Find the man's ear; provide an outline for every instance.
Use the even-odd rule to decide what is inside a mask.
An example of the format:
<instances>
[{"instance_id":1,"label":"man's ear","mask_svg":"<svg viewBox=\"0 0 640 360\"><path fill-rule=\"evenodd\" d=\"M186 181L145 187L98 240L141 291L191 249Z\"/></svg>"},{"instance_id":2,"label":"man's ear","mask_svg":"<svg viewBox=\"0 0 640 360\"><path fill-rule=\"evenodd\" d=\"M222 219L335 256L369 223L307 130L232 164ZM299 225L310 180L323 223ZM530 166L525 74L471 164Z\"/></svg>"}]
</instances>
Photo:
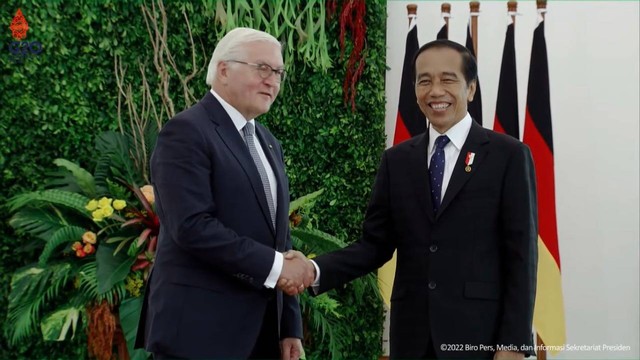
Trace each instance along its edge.
<instances>
[{"instance_id":1,"label":"man's ear","mask_svg":"<svg viewBox=\"0 0 640 360\"><path fill-rule=\"evenodd\" d=\"M473 101L474 96L476 91L477 85L477 80L474 80L470 82L468 86L468 90L467 101L469 102Z\"/></svg>"}]
</instances>

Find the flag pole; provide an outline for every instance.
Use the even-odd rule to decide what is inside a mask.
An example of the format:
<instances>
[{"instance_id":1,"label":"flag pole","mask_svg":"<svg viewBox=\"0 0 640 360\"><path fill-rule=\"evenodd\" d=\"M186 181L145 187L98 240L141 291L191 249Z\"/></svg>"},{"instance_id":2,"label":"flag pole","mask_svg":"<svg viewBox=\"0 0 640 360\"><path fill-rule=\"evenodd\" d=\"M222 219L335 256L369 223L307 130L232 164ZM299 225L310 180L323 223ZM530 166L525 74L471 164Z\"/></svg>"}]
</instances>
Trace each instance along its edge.
<instances>
[{"instance_id":1,"label":"flag pole","mask_svg":"<svg viewBox=\"0 0 640 360\"><path fill-rule=\"evenodd\" d=\"M511 17L515 28L515 23L517 11L517 5L518 7L517 1L510 1L507 3L508 7L508 11Z\"/></svg>"},{"instance_id":2,"label":"flag pole","mask_svg":"<svg viewBox=\"0 0 640 360\"><path fill-rule=\"evenodd\" d=\"M409 25L411 24L411 20L415 17L416 17L417 11L417 5L415 4L409 4L405 7L407 7L407 13Z\"/></svg>"},{"instance_id":3,"label":"flag pole","mask_svg":"<svg viewBox=\"0 0 640 360\"><path fill-rule=\"evenodd\" d=\"M471 35L473 43L473 47L477 62L478 56L478 18L480 10L480 2L476 1L472 1L469 3L471 18Z\"/></svg>"},{"instance_id":4,"label":"flag pole","mask_svg":"<svg viewBox=\"0 0 640 360\"><path fill-rule=\"evenodd\" d=\"M544 346L544 342L540 336L536 332L536 343L537 347L536 352L536 358L539 360L547 360L547 353ZM545 0L537 0L536 2L538 10L542 9L546 9L547 1ZM539 12L542 17L542 18L544 22L545 16L545 12Z\"/></svg>"},{"instance_id":5,"label":"flag pole","mask_svg":"<svg viewBox=\"0 0 640 360\"><path fill-rule=\"evenodd\" d=\"M447 31L447 35L449 32L449 21L451 9L451 4L449 3L442 3L441 8L441 13L445 21L445 26Z\"/></svg>"}]
</instances>

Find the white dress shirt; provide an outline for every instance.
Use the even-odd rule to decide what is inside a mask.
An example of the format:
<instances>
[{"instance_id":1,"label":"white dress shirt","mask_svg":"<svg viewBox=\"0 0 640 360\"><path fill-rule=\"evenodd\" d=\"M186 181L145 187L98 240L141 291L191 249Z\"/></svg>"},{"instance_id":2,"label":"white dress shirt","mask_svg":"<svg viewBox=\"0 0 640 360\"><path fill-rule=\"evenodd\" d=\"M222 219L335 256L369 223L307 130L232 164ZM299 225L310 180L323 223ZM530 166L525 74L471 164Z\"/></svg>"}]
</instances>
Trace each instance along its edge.
<instances>
[{"instance_id":1,"label":"white dress shirt","mask_svg":"<svg viewBox=\"0 0 640 360\"><path fill-rule=\"evenodd\" d=\"M460 121L443 134L441 134L435 130L432 126L429 126L429 142L427 151L428 155L429 167L435 148L435 142L437 138L442 135L446 135L451 141L444 146L445 160L445 167L443 176L442 191L440 199L443 199L456 163L470 130L473 121L468 112L467 115Z\"/></svg>"},{"instance_id":2,"label":"white dress shirt","mask_svg":"<svg viewBox=\"0 0 640 360\"><path fill-rule=\"evenodd\" d=\"M243 140L244 138L244 134L243 129L247 122L252 123L255 127L255 119L246 120L241 113L221 97L211 88L211 92L221 104L231 119ZM263 149L259 140L254 142L255 144L258 154L266 172L269 180L271 195L273 199L274 209L277 213L277 181L275 175L271 166L267 159ZM276 251L273 265L269 274L264 284L265 287L271 288L275 288L278 279L281 273L284 259L282 254ZM257 134L255 139L259 139Z\"/></svg>"}]
</instances>

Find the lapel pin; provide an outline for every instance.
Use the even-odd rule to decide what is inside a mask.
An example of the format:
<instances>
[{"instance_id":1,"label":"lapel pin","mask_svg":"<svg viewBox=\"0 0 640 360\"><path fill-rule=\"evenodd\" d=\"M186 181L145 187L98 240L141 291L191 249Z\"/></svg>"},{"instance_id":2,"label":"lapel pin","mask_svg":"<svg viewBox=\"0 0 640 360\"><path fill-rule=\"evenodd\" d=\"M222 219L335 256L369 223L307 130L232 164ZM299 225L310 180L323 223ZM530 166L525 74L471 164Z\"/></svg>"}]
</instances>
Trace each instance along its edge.
<instances>
[{"instance_id":1,"label":"lapel pin","mask_svg":"<svg viewBox=\"0 0 640 360\"><path fill-rule=\"evenodd\" d=\"M473 163L475 157L475 153L473 152L468 152L466 156L465 162L466 168L465 166L465 170L468 174L472 170L471 166Z\"/></svg>"},{"instance_id":2,"label":"lapel pin","mask_svg":"<svg viewBox=\"0 0 640 360\"><path fill-rule=\"evenodd\" d=\"M273 149L271 144L268 144L269 149Z\"/></svg>"}]
</instances>

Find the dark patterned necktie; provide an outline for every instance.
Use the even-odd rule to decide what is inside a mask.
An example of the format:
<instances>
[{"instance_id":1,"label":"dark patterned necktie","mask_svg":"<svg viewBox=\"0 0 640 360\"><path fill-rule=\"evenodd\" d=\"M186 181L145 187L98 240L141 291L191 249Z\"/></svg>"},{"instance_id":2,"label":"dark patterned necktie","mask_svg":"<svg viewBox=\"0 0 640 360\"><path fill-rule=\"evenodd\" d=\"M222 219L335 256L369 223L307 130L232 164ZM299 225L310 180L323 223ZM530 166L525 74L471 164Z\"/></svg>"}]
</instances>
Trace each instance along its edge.
<instances>
[{"instance_id":1,"label":"dark patterned necktie","mask_svg":"<svg viewBox=\"0 0 640 360\"><path fill-rule=\"evenodd\" d=\"M434 213L436 214L441 204L442 196L442 187L445 165L445 157L444 148L450 140L446 135L440 135L435 142L435 150L431 158L429 169L429 178L431 186L431 195Z\"/></svg>"},{"instance_id":2,"label":"dark patterned necktie","mask_svg":"<svg viewBox=\"0 0 640 360\"><path fill-rule=\"evenodd\" d=\"M268 176L257 150L254 139L255 128L253 124L248 122L243 128L244 138L251 155L259 173L262 182L263 188L270 213L272 224L275 230L275 208Z\"/></svg>"}]
</instances>

